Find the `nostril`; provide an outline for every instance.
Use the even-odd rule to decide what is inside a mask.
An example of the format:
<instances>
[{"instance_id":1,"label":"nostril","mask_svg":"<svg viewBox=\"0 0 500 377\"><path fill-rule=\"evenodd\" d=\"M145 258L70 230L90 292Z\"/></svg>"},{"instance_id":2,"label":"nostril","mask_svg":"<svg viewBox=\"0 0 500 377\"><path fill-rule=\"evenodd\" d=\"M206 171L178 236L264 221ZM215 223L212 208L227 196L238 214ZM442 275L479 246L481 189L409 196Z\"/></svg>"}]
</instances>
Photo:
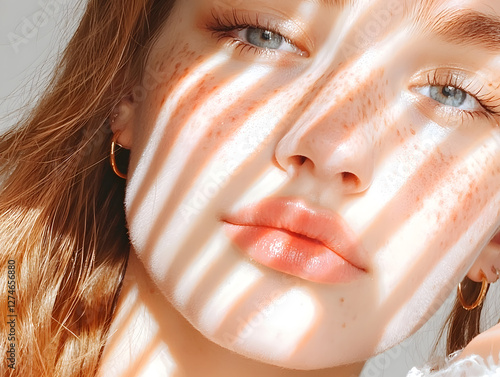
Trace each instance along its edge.
<instances>
[{"instance_id":1,"label":"nostril","mask_svg":"<svg viewBox=\"0 0 500 377\"><path fill-rule=\"evenodd\" d=\"M297 166L302 166L305 162L307 159L307 157L299 155L295 155L295 156L290 157L290 161L292 165Z\"/></svg>"},{"instance_id":2,"label":"nostril","mask_svg":"<svg viewBox=\"0 0 500 377\"><path fill-rule=\"evenodd\" d=\"M360 180L355 174L348 172L342 172L342 180L345 185L350 185L348 186L356 188L360 186Z\"/></svg>"}]
</instances>

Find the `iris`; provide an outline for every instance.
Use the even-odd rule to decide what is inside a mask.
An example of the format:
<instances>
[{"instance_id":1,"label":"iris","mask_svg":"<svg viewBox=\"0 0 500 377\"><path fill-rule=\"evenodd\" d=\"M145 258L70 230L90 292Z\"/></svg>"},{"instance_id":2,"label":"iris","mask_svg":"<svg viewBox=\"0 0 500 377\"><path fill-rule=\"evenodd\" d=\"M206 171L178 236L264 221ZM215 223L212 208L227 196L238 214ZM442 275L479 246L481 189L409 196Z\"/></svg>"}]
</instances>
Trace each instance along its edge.
<instances>
[{"instance_id":1,"label":"iris","mask_svg":"<svg viewBox=\"0 0 500 377\"><path fill-rule=\"evenodd\" d=\"M435 100L445 105L449 106L458 107L462 106L465 102L467 98L467 93L462 90L452 86L431 86L430 91L430 97Z\"/></svg>"},{"instance_id":2,"label":"iris","mask_svg":"<svg viewBox=\"0 0 500 377\"><path fill-rule=\"evenodd\" d=\"M258 47L266 49L276 49L280 48L284 41L284 37L278 34L268 30L257 28L248 28L246 35L248 42Z\"/></svg>"}]
</instances>

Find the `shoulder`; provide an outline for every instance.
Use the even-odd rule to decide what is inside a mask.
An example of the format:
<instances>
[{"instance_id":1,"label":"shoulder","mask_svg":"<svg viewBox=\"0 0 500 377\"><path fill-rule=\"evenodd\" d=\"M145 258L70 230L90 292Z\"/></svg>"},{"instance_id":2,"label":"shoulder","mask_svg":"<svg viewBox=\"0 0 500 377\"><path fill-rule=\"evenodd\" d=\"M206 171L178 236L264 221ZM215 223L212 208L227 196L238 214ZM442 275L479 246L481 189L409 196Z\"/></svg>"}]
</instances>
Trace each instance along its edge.
<instances>
[{"instance_id":1,"label":"shoulder","mask_svg":"<svg viewBox=\"0 0 500 377\"><path fill-rule=\"evenodd\" d=\"M472 355L478 355L485 359L491 357L496 364L500 364L500 324L497 325L480 334L473 339L465 348L459 358L466 358Z\"/></svg>"}]
</instances>

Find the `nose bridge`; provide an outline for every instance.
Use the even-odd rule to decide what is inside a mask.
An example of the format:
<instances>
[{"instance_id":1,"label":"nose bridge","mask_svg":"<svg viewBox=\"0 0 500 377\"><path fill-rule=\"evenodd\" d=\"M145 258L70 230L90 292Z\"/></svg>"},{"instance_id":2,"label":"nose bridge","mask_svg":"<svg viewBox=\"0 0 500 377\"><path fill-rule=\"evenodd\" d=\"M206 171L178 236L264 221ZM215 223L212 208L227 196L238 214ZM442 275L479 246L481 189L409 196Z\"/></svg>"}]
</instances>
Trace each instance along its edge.
<instances>
[{"instance_id":1,"label":"nose bridge","mask_svg":"<svg viewBox=\"0 0 500 377\"><path fill-rule=\"evenodd\" d=\"M384 69L367 71L354 66L349 69L331 71L323 75L314 84L314 90L305 96L306 111L281 139L276 149L276 159L285 170L290 171L291 165L296 170L301 168L309 160L308 165L316 176L323 179L334 179L348 185L350 189L357 191L365 190L371 182L373 173L375 153L375 136L379 126L374 120L376 114L385 107L385 97L384 92L387 81L384 82Z\"/></svg>"}]
</instances>

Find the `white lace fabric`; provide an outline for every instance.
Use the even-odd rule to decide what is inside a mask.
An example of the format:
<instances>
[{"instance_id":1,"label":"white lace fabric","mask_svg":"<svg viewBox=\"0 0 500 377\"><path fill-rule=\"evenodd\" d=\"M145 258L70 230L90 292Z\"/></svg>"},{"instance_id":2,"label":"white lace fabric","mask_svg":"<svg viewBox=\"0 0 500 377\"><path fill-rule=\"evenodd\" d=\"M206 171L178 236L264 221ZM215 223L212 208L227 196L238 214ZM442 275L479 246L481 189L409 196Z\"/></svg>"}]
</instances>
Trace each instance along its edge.
<instances>
[{"instance_id":1,"label":"white lace fabric","mask_svg":"<svg viewBox=\"0 0 500 377\"><path fill-rule=\"evenodd\" d=\"M478 355L472 355L466 358L454 361L462 351L458 351L450 356L443 367L438 370L432 371L433 368L429 366L419 369L414 367L408 373L407 377L478 377L493 376L500 377L500 365L495 363L491 355L484 359Z\"/></svg>"}]
</instances>

